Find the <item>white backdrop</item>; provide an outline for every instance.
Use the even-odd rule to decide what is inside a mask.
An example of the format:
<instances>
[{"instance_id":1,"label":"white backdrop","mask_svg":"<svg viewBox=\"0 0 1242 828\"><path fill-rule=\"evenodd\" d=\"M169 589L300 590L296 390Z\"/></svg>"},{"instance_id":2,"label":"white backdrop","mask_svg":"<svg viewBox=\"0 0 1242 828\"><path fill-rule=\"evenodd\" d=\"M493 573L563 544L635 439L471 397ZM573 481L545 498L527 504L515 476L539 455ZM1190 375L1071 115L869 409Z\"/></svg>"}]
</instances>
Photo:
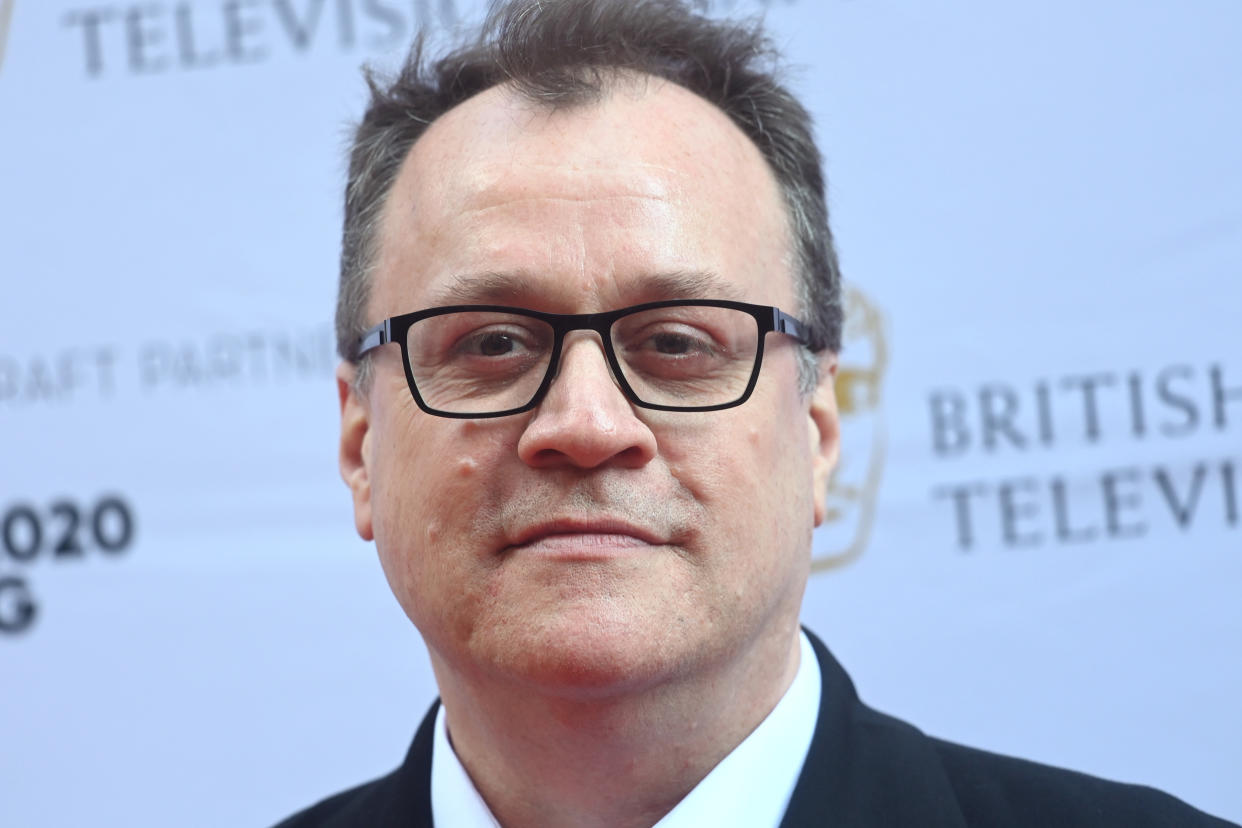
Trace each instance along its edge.
<instances>
[{"instance_id":1,"label":"white backdrop","mask_svg":"<svg viewBox=\"0 0 1242 828\"><path fill-rule=\"evenodd\" d=\"M798 69L792 81L817 116L843 266L856 293L843 389L850 401L836 525L821 532L804 615L852 673L865 699L939 736L1126 781L1149 783L1232 820L1242 820L1242 534L1242 113L1242 6L1233 0L1103 0L1005 4L944 0L770 0L767 20ZM335 471L336 409L331 336L346 128L364 106L358 64L396 59L419 21L443 32L478 13L469 0L0 0L0 683L0 820L6 825L264 825L324 795L394 767L435 691L420 641L389 594L371 548L354 537L348 499ZM761 4L719 1L718 11L753 11Z\"/></svg>"}]
</instances>

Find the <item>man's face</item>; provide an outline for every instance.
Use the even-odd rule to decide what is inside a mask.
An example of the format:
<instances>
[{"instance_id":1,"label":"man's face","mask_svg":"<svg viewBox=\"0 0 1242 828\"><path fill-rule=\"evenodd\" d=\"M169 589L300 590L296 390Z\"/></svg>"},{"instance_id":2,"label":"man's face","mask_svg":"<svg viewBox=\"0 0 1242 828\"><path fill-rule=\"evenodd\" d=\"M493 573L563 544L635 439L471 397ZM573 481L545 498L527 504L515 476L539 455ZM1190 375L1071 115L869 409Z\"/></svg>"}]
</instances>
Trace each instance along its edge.
<instances>
[{"instance_id":1,"label":"man's face","mask_svg":"<svg viewBox=\"0 0 1242 828\"><path fill-rule=\"evenodd\" d=\"M762 648L789 648L808 572L811 539L837 444L829 375L810 397L799 393L796 342L771 334L757 388L745 405L724 411L687 413L640 410L626 401L611 375L597 335L581 331L568 334L558 373L545 399L532 412L487 420L449 420L420 412L408 391L397 346L379 349L371 392L363 399L343 388L342 468L353 491L359 532L375 539L390 586L428 645L438 675L509 680L564 692L609 693L688 678ZM560 313L588 313L670 298L729 298L797 310L786 220L776 183L757 150L716 108L682 88L653 80L622 84L600 103L549 112L499 87L470 99L434 123L407 157L386 206L369 312L373 320L432 306L468 303L504 304Z\"/></svg>"}]
</instances>

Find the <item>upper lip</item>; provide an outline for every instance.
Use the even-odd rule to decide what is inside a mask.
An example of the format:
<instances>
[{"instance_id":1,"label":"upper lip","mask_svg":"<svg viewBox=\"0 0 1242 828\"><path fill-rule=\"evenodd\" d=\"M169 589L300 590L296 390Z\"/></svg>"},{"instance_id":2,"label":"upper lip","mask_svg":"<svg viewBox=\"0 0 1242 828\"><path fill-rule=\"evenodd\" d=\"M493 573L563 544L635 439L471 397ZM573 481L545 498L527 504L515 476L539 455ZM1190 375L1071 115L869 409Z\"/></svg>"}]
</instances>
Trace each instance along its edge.
<instances>
[{"instance_id":1,"label":"upper lip","mask_svg":"<svg viewBox=\"0 0 1242 828\"><path fill-rule=\"evenodd\" d=\"M547 536L567 534L613 534L630 536L651 544L666 543L665 539L651 530L634 523L621 519L605 517L593 518L562 518L542 522L525 527L515 536L512 546L522 546Z\"/></svg>"}]
</instances>

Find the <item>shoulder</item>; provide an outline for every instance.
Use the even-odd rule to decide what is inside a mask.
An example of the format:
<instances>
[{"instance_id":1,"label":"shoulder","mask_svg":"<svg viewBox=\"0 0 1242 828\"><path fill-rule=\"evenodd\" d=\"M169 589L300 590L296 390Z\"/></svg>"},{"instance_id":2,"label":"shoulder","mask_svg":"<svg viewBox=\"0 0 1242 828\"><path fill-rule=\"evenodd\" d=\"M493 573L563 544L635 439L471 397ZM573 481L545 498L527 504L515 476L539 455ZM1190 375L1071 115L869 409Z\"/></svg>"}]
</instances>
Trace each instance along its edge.
<instances>
[{"instance_id":1,"label":"shoulder","mask_svg":"<svg viewBox=\"0 0 1242 828\"><path fill-rule=\"evenodd\" d=\"M953 789L961 811L968 825L1055 825L1067 828L1123 825L1127 828L1227 828L1233 824L1210 816L1165 793L1148 787L1115 782L1072 771L996 754L937 739L929 738Z\"/></svg>"},{"instance_id":2,"label":"shoulder","mask_svg":"<svg viewBox=\"0 0 1242 828\"><path fill-rule=\"evenodd\" d=\"M384 825L393 797L392 787L396 784L396 771L388 775L331 796L283 820L274 828L343 828L347 826Z\"/></svg>"},{"instance_id":3,"label":"shoulder","mask_svg":"<svg viewBox=\"0 0 1242 828\"><path fill-rule=\"evenodd\" d=\"M439 705L438 701L433 704L420 725L403 763L395 770L387 775L332 796L280 822L275 828L385 828L390 825L405 828L430 828L432 821L430 782L435 720Z\"/></svg>"},{"instance_id":4,"label":"shoulder","mask_svg":"<svg viewBox=\"0 0 1242 828\"><path fill-rule=\"evenodd\" d=\"M816 730L784 826L844 825L853 828L914 825L942 828L1044 828L1049 825L1064 828L1240 828L1231 823L1208 816L1175 798L1151 788L1112 782L1083 774L988 752L930 737L910 724L862 704L851 680L821 641L806 631L820 665L823 684Z\"/></svg>"}]
</instances>

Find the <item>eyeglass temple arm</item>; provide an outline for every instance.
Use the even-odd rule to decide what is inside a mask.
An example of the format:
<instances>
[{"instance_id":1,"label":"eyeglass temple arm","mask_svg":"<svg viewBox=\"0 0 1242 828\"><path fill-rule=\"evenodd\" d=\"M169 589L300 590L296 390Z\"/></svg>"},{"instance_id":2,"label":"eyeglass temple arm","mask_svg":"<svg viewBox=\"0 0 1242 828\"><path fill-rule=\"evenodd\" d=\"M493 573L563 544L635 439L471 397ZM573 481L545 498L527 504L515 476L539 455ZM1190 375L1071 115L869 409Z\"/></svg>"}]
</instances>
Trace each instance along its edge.
<instances>
[{"instance_id":1,"label":"eyeglass temple arm","mask_svg":"<svg viewBox=\"0 0 1242 828\"><path fill-rule=\"evenodd\" d=\"M357 342L357 354L359 358L371 350L391 341L391 320L387 319L363 333Z\"/></svg>"},{"instance_id":2,"label":"eyeglass temple arm","mask_svg":"<svg viewBox=\"0 0 1242 828\"><path fill-rule=\"evenodd\" d=\"M807 325L794 317L777 308L773 308L773 330L790 336L803 344L809 344Z\"/></svg>"}]
</instances>

